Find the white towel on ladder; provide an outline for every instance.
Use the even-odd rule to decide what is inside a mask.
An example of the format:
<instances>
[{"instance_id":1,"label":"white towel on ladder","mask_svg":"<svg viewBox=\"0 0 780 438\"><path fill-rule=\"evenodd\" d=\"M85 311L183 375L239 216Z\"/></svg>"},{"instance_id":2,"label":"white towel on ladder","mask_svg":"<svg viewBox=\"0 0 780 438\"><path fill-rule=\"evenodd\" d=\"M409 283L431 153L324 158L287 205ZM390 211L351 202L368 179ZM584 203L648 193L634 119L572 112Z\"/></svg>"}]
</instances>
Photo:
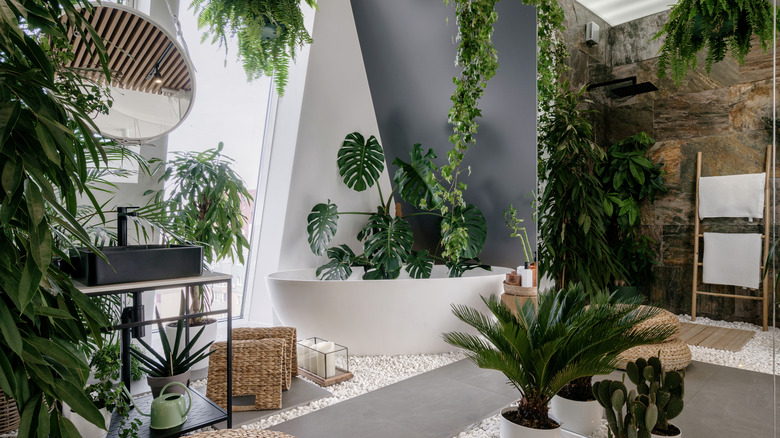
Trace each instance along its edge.
<instances>
[{"instance_id":1,"label":"white towel on ladder","mask_svg":"<svg viewBox=\"0 0 780 438\"><path fill-rule=\"evenodd\" d=\"M766 177L766 173L748 174L706 177L699 177L699 218L727 217L756 218L762 218L764 213L764 192Z\"/></svg>"},{"instance_id":2,"label":"white towel on ladder","mask_svg":"<svg viewBox=\"0 0 780 438\"><path fill-rule=\"evenodd\" d=\"M762 262L761 248L762 244L761 234L747 233L713 233L703 232L704 240L703 271L702 283L740 286L755 289L759 288Z\"/></svg>"}]
</instances>

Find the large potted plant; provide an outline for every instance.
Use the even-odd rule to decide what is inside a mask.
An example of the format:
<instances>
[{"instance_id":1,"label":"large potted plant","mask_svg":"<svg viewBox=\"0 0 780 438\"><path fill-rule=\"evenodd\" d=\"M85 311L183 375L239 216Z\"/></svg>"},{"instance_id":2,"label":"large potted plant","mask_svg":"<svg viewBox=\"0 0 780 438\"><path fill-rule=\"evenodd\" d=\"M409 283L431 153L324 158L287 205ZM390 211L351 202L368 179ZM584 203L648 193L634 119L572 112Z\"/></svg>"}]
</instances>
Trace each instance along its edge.
<instances>
[{"instance_id":1,"label":"large potted plant","mask_svg":"<svg viewBox=\"0 0 780 438\"><path fill-rule=\"evenodd\" d=\"M617 292L610 293L601 291L589 295L590 306L602 306L617 307L624 311L628 311L625 318L615 320L612 324L608 342L598 342L593 344L591 348L602 353L604 358L616 366L618 357L624 351L639 345L664 341L675 332L675 327L670 325L659 325L651 332L635 333L637 325L659 315L660 309L648 306L640 306L642 298L638 296L626 297ZM583 435L592 435L601 422L604 412L602 407L593 395L592 376L586 376L573 380L565 385L551 401L551 412L562 422L565 429ZM576 285L569 289L571 293L586 294L580 285Z\"/></svg>"},{"instance_id":2,"label":"large potted plant","mask_svg":"<svg viewBox=\"0 0 780 438\"><path fill-rule=\"evenodd\" d=\"M537 312L530 300L523 304L516 317L495 295L482 299L495 318L489 317L468 306L454 305L453 312L460 320L475 328L481 336L457 332L444 333L445 342L466 350L470 358L480 367L501 371L522 394L518 407L504 409L501 419L501 437L559 436L559 423L549 416L549 402L566 384L574 379L611 372L615 367L614 357L604 354L619 348L626 342L623 337L635 338L635 342L659 336L657 327L627 332L612 327L625 318L643 318L642 312L631 306L587 305L586 295L576 290L552 289L539 295Z\"/></svg>"},{"instance_id":3,"label":"large potted plant","mask_svg":"<svg viewBox=\"0 0 780 438\"><path fill-rule=\"evenodd\" d=\"M642 202L654 203L656 195L668 192L663 180L663 164L652 162L647 156L647 150L656 142L643 131L614 143L608 148L606 160L599 165L596 172L602 182L606 195L603 202L604 209L609 219L606 233L609 244L624 269L625 277L613 279L613 286L620 289L649 284L653 277L652 266L657 264L652 248L653 240L641 233L641 217L640 208ZM635 289L633 295L639 294Z\"/></svg>"},{"instance_id":4,"label":"large potted plant","mask_svg":"<svg viewBox=\"0 0 780 438\"><path fill-rule=\"evenodd\" d=\"M184 327L183 320L177 320L176 325L175 341L172 346L167 337L162 335L163 331L162 323L158 322L158 326L162 347L162 354L158 352L141 338L137 341L144 347L145 351L137 348L131 348L131 355L141 362L141 369L147 373L147 382L155 399L159 394L160 390L170 382L177 382L187 385L189 384L191 367L209 356L213 351L207 351L211 345L211 341L196 350L197 342L203 331L198 331L187 343L183 342L184 338ZM182 392L183 388L174 386L170 391L174 392ZM159 314L156 310L156 316L159 320Z\"/></svg>"},{"instance_id":5,"label":"large potted plant","mask_svg":"<svg viewBox=\"0 0 780 438\"><path fill-rule=\"evenodd\" d=\"M166 170L159 180L165 183L165 188L156 194L154 205L150 208L148 218L162 227L175 242L202 245L205 268L209 270L211 264L225 258L244 264L244 251L249 249L249 243L243 233L246 219L242 211L242 205L247 205L253 200L242 179L233 169L233 160L221 154L224 146L221 141L217 147L201 152L174 152L175 157L166 163ZM195 286L188 289L190 307L189 313L205 312L210 310L214 298L209 287ZM203 332L202 343L213 342L216 338L217 321L212 318L192 318L189 326ZM173 343L176 324L172 323L168 326L169 342ZM206 367L209 361L202 361L196 369ZM161 209L155 205L163 205Z\"/></svg>"},{"instance_id":6,"label":"large potted plant","mask_svg":"<svg viewBox=\"0 0 780 438\"><path fill-rule=\"evenodd\" d=\"M303 0L192 0L191 5L199 15L198 26L207 28L204 37L211 36L213 42L217 42L227 50L227 41L229 37L236 37L238 42L238 57L243 60L244 68L250 81L261 76L273 76L278 95L283 95L288 75L288 64L295 59L296 50L313 42L304 25L303 13L300 8ZM316 8L316 0L304 0L311 7Z\"/></svg>"},{"instance_id":7,"label":"large potted plant","mask_svg":"<svg viewBox=\"0 0 780 438\"><path fill-rule=\"evenodd\" d=\"M428 278L437 257L426 250L412 251L414 241L411 226L400 214L393 215L393 194L397 193L410 204L427 206L428 211L422 213L438 216L444 225L454 223L457 227L442 227L441 232L442 247L449 240L463 238L463 250L444 259L451 276L460 276L467 270L482 266L477 259L486 239L486 223L481 211L474 205L459 206L443 215L439 213L443 201L435 192L440 185L435 176L432 160L436 157L432 149L425 151L419 143L412 147L409 164L397 158L392 162L399 167L394 176L395 186L386 200L382 199L382 192L377 182L384 169L384 151L376 138L372 135L367 139L360 133L354 132L347 135L338 153L337 161L339 172L345 184L358 193L376 185L383 203L373 212L342 212L333 202L321 203L314 206L308 216L308 242L313 253L317 255L327 255L329 262L317 269L318 278L330 280L345 280L351 275L353 267L363 267L363 279L396 279L404 267L412 278ZM338 229L339 215L355 214L368 216L368 221L356 238L363 243L363 254L357 254L346 245L328 247ZM467 230L466 236L457 236L454 231L459 228Z\"/></svg>"},{"instance_id":8,"label":"large potted plant","mask_svg":"<svg viewBox=\"0 0 780 438\"><path fill-rule=\"evenodd\" d=\"M582 282L587 290L599 290L605 288L613 278L625 278L624 271L606 238L607 226L609 219L604 207L605 191L594 170L605 160L604 151L593 142L593 127L587 116L588 112L581 107L591 102L583 98L584 88L577 92L569 91L566 85L555 97L548 128L541 134L540 141L548 156L539 162L539 174L545 176L539 211L539 233L541 237L539 275L554 280L560 289L571 282Z\"/></svg>"}]
</instances>

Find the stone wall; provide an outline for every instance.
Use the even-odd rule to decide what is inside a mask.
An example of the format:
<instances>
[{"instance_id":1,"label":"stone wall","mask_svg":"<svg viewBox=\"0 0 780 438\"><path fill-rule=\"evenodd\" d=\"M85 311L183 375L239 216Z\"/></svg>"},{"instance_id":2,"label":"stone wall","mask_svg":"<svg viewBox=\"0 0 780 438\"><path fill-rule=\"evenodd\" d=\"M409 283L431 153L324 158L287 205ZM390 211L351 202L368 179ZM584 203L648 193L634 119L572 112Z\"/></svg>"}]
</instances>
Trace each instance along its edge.
<instances>
[{"instance_id":1,"label":"stone wall","mask_svg":"<svg viewBox=\"0 0 780 438\"><path fill-rule=\"evenodd\" d=\"M658 78L656 55L663 41L650 39L662 28L668 17L668 11L614 27L607 26L581 5L570 0L562 0L566 14L566 41L572 52L570 81L574 86L636 76L639 83L649 81L658 87L658 91L625 98L615 98L604 88L590 93L600 114L595 121L598 142L605 147L622 138L644 131L657 141L649 153L655 162L663 162L666 173L665 181L670 193L658 198L654 205L644 205L642 216L644 231L656 241L659 266L654 267L656 278L653 284L641 286L651 301L676 313L691 314L696 156L700 150L704 156L702 170L703 176L764 172L766 150L773 140L761 117L771 116L772 90L772 65L771 50L767 54L755 47L742 66L730 58L714 65L710 74L705 73L703 60L679 87L670 80ZM712 297L705 297L699 301L698 315L727 320L741 320L760 323L761 311L759 302ZM711 220L708 230L764 232L762 222ZM601 26L602 36L600 45L589 47L582 42L585 24L593 19ZM735 287L711 286L713 292L735 293ZM738 293L752 293L739 287Z\"/></svg>"}]
</instances>

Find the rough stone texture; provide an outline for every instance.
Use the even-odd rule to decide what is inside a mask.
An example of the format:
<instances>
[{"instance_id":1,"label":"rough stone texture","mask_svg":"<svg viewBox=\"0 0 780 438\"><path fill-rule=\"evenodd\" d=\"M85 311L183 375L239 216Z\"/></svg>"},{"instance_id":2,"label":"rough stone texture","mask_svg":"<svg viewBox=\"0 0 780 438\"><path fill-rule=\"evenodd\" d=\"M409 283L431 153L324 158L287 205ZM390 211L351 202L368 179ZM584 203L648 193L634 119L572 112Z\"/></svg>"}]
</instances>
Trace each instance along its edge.
<instances>
[{"instance_id":1,"label":"rough stone texture","mask_svg":"<svg viewBox=\"0 0 780 438\"><path fill-rule=\"evenodd\" d=\"M593 116L596 141L605 147L620 139L644 131L658 142L647 153L654 162L663 162L666 173L664 180L670 191L641 208L642 231L657 242L654 247L659 265L654 267L655 282L640 287L652 302L676 313L690 313L692 291L696 158L699 151L704 153L702 172L703 176L763 172L767 146L771 145L772 136L761 117L771 116L772 82L772 55L755 46L741 66L732 57L715 64L707 73L703 53L699 57L697 67L677 86L670 78L659 78L657 53L662 43L661 39L650 41L666 22L669 13L665 12L613 27L607 25L574 0L560 0L566 15L566 42L572 54L570 82L578 86L637 76L637 82L652 82L659 91L617 99L606 86L590 92L593 108L602 114ZM703 296L699 301L698 315L725 320L741 320L761 324L760 304L752 301ZM711 231L734 232L754 232L763 230L761 221L751 224L744 220L708 220L704 225ZM601 43L593 48L583 44L584 26L589 21L596 21L601 27ZM706 285L713 292L736 293L758 293L728 286Z\"/></svg>"}]
</instances>

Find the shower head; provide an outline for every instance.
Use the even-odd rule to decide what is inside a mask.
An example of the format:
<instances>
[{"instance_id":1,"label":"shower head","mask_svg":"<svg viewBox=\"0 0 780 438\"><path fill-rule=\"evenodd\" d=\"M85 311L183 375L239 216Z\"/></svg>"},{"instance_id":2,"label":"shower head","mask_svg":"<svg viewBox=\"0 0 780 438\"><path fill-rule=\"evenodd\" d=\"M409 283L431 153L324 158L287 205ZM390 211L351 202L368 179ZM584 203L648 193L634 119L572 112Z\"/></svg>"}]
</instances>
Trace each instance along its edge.
<instances>
[{"instance_id":1,"label":"shower head","mask_svg":"<svg viewBox=\"0 0 780 438\"><path fill-rule=\"evenodd\" d=\"M623 98L649 92L657 91L658 89L655 85L650 82L645 82L637 84L637 80L636 76L626 78L618 79L606 82L588 85L588 92L595 88L603 87L627 82L631 82L631 85L613 88L610 91L617 97Z\"/></svg>"}]
</instances>

